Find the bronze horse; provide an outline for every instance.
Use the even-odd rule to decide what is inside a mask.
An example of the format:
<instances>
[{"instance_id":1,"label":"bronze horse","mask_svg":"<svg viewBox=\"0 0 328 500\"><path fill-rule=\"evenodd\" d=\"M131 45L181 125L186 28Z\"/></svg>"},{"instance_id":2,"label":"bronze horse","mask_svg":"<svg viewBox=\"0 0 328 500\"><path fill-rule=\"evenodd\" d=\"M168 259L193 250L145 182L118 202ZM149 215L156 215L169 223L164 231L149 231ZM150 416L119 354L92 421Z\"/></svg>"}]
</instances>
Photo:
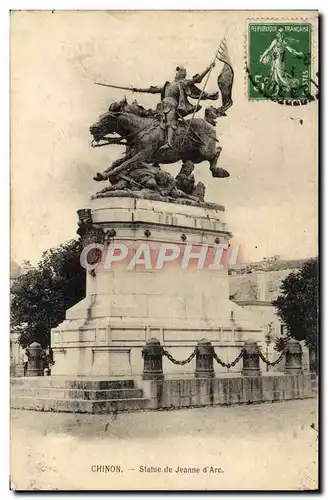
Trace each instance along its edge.
<instances>
[{"instance_id":1,"label":"bronze horse","mask_svg":"<svg viewBox=\"0 0 328 500\"><path fill-rule=\"evenodd\" d=\"M159 114L145 110L141 107L130 109L125 105L120 107L119 103L114 103L108 112L100 116L99 121L90 127L90 132L97 145L114 144L126 145L124 157L114 161L112 165L102 172L96 174L95 180L105 180L136 166L141 162L146 163L172 164L181 160L184 162L189 160L196 164L206 161L210 162L210 167L213 177L223 178L230 176L226 170L216 165L222 149L217 143L215 128L209 122L197 117L193 120L185 140L184 139L190 120L180 122L173 139L172 149L161 151L160 147L166 143L165 132L162 126ZM215 108L210 108L212 115L212 123L215 124L215 117L220 116ZM108 134L116 134L120 137L107 137Z\"/></svg>"}]
</instances>

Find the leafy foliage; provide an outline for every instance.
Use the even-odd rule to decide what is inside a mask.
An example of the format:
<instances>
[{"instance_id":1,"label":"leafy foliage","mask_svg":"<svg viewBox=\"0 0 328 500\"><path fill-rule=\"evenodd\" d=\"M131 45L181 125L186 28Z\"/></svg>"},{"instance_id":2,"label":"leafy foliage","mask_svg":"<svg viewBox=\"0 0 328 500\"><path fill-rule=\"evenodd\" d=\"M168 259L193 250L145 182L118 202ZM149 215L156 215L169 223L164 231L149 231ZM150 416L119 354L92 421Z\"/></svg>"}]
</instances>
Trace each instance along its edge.
<instances>
[{"instance_id":1,"label":"leafy foliage","mask_svg":"<svg viewBox=\"0 0 328 500\"><path fill-rule=\"evenodd\" d=\"M272 321L268 323L265 328L266 329L265 338L265 342L268 347L275 339L273 332L274 330L273 323Z\"/></svg>"},{"instance_id":2,"label":"leafy foliage","mask_svg":"<svg viewBox=\"0 0 328 500\"><path fill-rule=\"evenodd\" d=\"M20 334L19 342L24 347L35 341L39 342L44 347L50 344L50 331L65 319L65 311L74 305L85 297L85 269L80 265L81 241L72 240L64 244L44 252L41 261L34 267L30 266L26 273L14 280L11 289L11 328Z\"/></svg>"},{"instance_id":3,"label":"leafy foliage","mask_svg":"<svg viewBox=\"0 0 328 500\"><path fill-rule=\"evenodd\" d=\"M286 337L278 337L275 339L274 348L276 351L280 352L284 350L286 346L287 342L290 337L288 336Z\"/></svg>"},{"instance_id":4,"label":"leafy foliage","mask_svg":"<svg viewBox=\"0 0 328 500\"><path fill-rule=\"evenodd\" d=\"M307 260L300 269L289 274L282 283L281 288L281 293L275 301L273 301L273 305L277 308L277 313L287 327L288 335L300 341L304 339L307 346L317 350L318 344L318 316L319 312L318 293L318 258Z\"/></svg>"}]
</instances>

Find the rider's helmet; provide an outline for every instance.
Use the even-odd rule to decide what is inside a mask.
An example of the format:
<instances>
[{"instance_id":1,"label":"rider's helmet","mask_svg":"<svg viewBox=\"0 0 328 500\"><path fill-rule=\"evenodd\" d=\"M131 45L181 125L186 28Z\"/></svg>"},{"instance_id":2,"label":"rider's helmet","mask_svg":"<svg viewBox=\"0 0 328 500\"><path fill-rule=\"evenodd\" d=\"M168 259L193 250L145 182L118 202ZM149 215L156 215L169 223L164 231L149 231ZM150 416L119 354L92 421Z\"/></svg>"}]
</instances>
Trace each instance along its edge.
<instances>
[{"instance_id":1,"label":"rider's helmet","mask_svg":"<svg viewBox=\"0 0 328 500\"><path fill-rule=\"evenodd\" d=\"M186 69L182 66L178 66L177 68L176 66L176 75L175 79L178 80L180 80L186 78L187 74L187 73Z\"/></svg>"}]
</instances>

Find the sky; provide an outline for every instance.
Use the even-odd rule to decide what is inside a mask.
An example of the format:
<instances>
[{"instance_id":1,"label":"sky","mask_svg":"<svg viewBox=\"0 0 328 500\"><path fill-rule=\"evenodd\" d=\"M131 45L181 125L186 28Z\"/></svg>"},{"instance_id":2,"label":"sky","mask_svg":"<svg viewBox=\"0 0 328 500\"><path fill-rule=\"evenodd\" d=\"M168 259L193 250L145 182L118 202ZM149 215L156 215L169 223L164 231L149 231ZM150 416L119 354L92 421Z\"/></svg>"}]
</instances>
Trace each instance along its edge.
<instances>
[{"instance_id":1,"label":"sky","mask_svg":"<svg viewBox=\"0 0 328 500\"><path fill-rule=\"evenodd\" d=\"M195 168L196 181L203 181L207 187L206 200L225 205L230 232L234 234L233 242L241 244L246 260L259 260L265 256L279 255L288 259L317 256L317 224L318 156L317 103L292 108L271 102L249 102L247 95L247 78L245 72L247 48L247 18L258 17L258 13L244 12L198 12L43 11L11 12L11 258L20 264L23 260L38 261L43 251L77 236L77 209L90 207L90 196L105 185L92 180L96 172L104 169L123 154L123 147L114 146L92 149L89 128L113 101L121 99L125 94L132 100L136 97L142 105L156 107L158 96L138 95L94 85L96 81L118 85L144 87L163 84L174 77L176 65L185 65L190 76L202 71L210 64L222 38L226 36L229 53L235 72L232 107L224 118L219 119L216 129L222 150L219 164L231 173L228 179L213 179L206 161ZM206 90L212 92L217 90L216 78L221 68L218 63L211 75ZM179 170L179 165L167 165L163 168L175 175ZM316 63L316 32L314 26L313 67ZM314 14L306 11L306 16L313 18ZM283 14L274 12L276 18ZM203 109L197 115L203 116Z\"/></svg>"}]
</instances>

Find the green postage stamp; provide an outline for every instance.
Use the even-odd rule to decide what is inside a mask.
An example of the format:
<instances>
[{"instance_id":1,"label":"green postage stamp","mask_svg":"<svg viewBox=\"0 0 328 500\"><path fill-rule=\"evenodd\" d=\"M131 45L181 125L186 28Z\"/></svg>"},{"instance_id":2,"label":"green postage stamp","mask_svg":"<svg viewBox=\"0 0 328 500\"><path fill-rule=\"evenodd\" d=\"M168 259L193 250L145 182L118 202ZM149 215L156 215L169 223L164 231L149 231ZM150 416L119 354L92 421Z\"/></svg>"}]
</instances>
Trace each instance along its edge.
<instances>
[{"instance_id":1,"label":"green postage stamp","mask_svg":"<svg viewBox=\"0 0 328 500\"><path fill-rule=\"evenodd\" d=\"M248 96L250 100L274 100L289 99L302 100L311 98L311 24L302 22L270 22L266 23L260 22L249 22L248 27L248 61L247 65L248 81Z\"/></svg>"}]
</instances>

